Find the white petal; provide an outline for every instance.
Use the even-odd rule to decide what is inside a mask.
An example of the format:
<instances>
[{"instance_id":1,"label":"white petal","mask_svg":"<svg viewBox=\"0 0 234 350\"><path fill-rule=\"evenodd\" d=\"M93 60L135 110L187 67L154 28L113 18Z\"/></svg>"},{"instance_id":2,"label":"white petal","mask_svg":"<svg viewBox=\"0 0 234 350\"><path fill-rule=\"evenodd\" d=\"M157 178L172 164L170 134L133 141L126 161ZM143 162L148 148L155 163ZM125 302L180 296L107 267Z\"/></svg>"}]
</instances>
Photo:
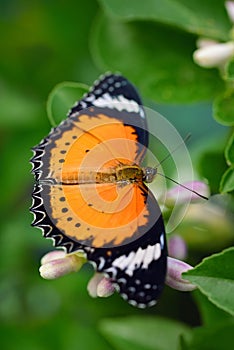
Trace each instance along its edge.
<instances>
[{"instance_id":1,"label":"white petal","mask_svg":"<svg viewBox=\"0 0 234 350\"><path fill-rule=\"evenodd\" d=\"M206 68L217 67L224 64L224 63L234 55L234 42L228 42L224 43L219 43L201 48L195 51L193 55L193 58L196 63L201 66Z\"/></svg>"}]
</instances>

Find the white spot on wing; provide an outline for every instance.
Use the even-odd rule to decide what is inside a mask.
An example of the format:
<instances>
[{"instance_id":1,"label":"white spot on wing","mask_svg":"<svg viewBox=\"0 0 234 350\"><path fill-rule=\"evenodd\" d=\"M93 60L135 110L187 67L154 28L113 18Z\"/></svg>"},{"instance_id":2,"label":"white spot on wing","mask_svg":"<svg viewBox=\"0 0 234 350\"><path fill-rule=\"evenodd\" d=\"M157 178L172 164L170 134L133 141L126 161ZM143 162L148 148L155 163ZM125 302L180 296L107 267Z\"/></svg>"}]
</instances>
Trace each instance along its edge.
<instances>
[{"instance_id":1,"label":"white spot on wing","mask_svg":"<svg viewBox=\"0 0 234 350\"><path fill-rule=\"evenodd\" d=\"M95 94L101 94L103 90L99 88L100 89L95 90Z\"/></svg>"},{"instance_id":2,"label":"white spot on wing","mask_svg":"<svg viewBox=\"0 0 234 350\"><path fill-rule=\"evenodd\" d=\"M121 293L122 298L125 300L129 299L128 298L127 294L123 293Z\"/></svg>"},{"instance_id":3,"label":"white spot on wing","mask_svg":"<svg viewBox=\"0 0 234 350\"><path fill-rule=\"evenodd\" d=\"M164 234L162 233L160 237L161 250L162 249L164 248Z\"/></svg>"},{"instance_id":4,"label":"white spot on wing","mask_svg":"<svg viewBox=\"0 0 234 350\"><path fill-rule=\"evenodd\" d=\"M149 284L145 284L144 287L146 289L150 289L151 287L151 285Z\"/></svg>"},{"instance_id":5,"label":"white spot on wing","mask_svg":"<svg viewBox=\"0 0 234 350\"><path fill-rule=\"evenodd\" d=\"M95 99L95 95L91 94L91 95L86 97L85 100L89 102L93 102Z\"/></svg>"},{"instance_id":6,"label":"white spot on wing","mask_svg":"<svg viewBox=\"0 0 234 350\"><path fill-rule=\"evenodd\" d=\"M117 82L113 85L117 88L120 88L121 87L121 83L119 82Z\"/></svg>"},{"instance_id":7,"label":"white spot on wing","mask_svg":"<svg viewBox=\"0 0 234 350\"><path fill-rule=\"evenodd\" d=\"M145 268L149 267L148 266L152 261L154 257L154 246L148 246L146 250L145 259L144 257L143 266L141 267Z\"/></svg>"},{"instance_id":8,"label":"white spot on wing","mask_svg":"<svg viewBox=\"0 0 234 350\"><path fill-rule=\"evenodd\" d=\"M161 247L159 243L158 242L155 246L154 257L155 260L158 260L160 258L161 254Z\"/></svg>"},{"instance_id":9,"label":"white spot on wing","mask_svg":"<svg viewBox=\"0 0 234 350\"><path fill-rule=\"evenodd\" d=\"M99 258L99 263L98 267L100 270L103 269L103 268L105 264L105 259L102 257Z\"/></svg>"},{"instance_id":10,"label":"white spot on wing","mask_svg":"<svg viewBox=\"0 0 234 350\"><path fill-rule=\"evenodd\" d=\"M119 283L126 284L127 282L128 281L124 278L120 278L120 280L119 278L117 282Z\"/></svg>"},{"instance_id":11,"label":"white spot on wing","mask_svg":"<svg viewBox=\"0 0 234 350\"><path fill-rule=\"evenodd\" d=\"M107 107L112 109L116 109L119 111L125 110L128 112L132 112L139 113L140 111L140 107L136 101L127 99L122 95L121 95L114 97L107 93L106 93L101 97L100 97L93 101L93 105L97 106L98 107Z\"/></svg>"},{"instance_id":12,"label":"white spot on wing","mask_svg":"<svg viewBox=\"0 0 234 350\"><path fill-rule=\"evenodd\" d=\"M109 276L110 274L112 278L116 278L117 273L117 269L115 267L111 267L105 270L105 271Z\"/></svg>"},{"instance_id":13,"label":"white spot on wing","mask_svg":"<svg viewBox=\"0 0 234 350\"><path fill-rule=\"evenodd\" d=\"M127 266L126 273L127 274L130 276L132 276L135 269L139 268L142 263L142 262L144 259L144 257L146 250L145 250L140 247L135 254L134 258L133 259L129 265Z\"/></svg>"},{"instance_id":14,"label":"white spot on wing","mask_svg":"<svg viewBox=\"0 0 234 350\"><path fill-rule=\"evenodd\" d=\"M147 305L149 307L153 306L158 302L155 300L150 301Z\"/></svg>"},{"instance_id":15,"label":"white spot on wing","mask_svg":"<svg viewBox=\"0 0 234 350\"><path fill-rule=\"evenodd\" d=\"M133 257L134 257L135 253L133 252L131 252L127 258L126 255L121 256L116 259L113 261L112 266L117 267L122 270L125 270L128 266Z\"/></svg>"},{"instance_id":16,"label":"white spot on wing","mask_svg":"<svg viewBox=\"0 0 234 350\"><path fill-rule=\"evenodd\" d=\"M111 76L109 79L108 77L108 82L109 84L113 84L114 82L114 80Z\"/></svg>"},{"instance_id":17,"label":"white spot on wing","mask_svg":"<svg viewBox=\"0 0 234 350\"><path fill-rule=\"evenodd\" d=\"M134 270L140 267L142 267L142 269L147 269L151 262L159 259L161 255L161 247L160 243L157 243L153 246L149 246L145 249L142 249L140 246L136 252L131 252L128 256L124 255L123 255L119 257L113 261L112 266L113 266L120 269L121 270L127 270L124 272L130 276L134 276L133 275Z\"/></svg>"}]
</instances>

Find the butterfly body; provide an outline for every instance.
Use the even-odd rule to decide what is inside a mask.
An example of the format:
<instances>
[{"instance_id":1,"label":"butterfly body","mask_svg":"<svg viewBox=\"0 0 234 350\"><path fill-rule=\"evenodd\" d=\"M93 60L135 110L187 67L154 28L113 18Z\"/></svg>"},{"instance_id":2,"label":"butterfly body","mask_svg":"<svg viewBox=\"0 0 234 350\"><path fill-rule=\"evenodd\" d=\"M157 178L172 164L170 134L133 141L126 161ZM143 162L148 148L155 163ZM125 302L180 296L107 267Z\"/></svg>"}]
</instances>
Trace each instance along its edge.
<instances>
[{"instance_id":1,"label":"butterfly body","mask_svg":"<svg viewBox=\"0 0 234 350\"><path fill-rule=\"evenodd\" d=\"M123 182L127 183L132 182L139 181L143 182L145 177L144 173L144 169L136 165L121 164L115 167L106 168L101 171L89 169L88 171L80 171L79 173L75 170L70 170L63 174L61 179L61 183L68 184L76 184L99 183L119 183Z\"/></svg>"},{"instance_id":2,"label":"butterfly body","mask_svg":"<svg viewBox=\"0 0 234 350\"><path fill-rule=\"evenodd\" d=\"M120 75L108 74L97 81L87 95L72 108L67 118L59 125L34 149L33 166L33 173L37 182L33 192L33 203L31 211L34 215L33 226L41 228L45 237L53 239L56 246L65 247L68 253L80 251L85 253L89 261L93 263L97 271L104 273L113 281L122 296L131 304L142 308L155 304L163 289L166 271L167 250L164 225L160 209L154 196L145 184L152 181L156 174L156 169L141 166L148 144L148 133L145 115L139 96L134 87Z\"/></svg>"}]
</instances>

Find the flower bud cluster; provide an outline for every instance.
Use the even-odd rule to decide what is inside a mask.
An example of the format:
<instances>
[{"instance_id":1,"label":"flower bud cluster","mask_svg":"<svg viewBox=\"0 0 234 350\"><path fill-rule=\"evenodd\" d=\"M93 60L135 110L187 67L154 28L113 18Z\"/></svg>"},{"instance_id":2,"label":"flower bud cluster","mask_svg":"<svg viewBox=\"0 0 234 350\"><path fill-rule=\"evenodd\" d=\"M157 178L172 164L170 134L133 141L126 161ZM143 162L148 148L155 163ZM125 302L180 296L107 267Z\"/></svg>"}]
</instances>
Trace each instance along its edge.
<instances>
[{"instance_id":1,"label":"flower bud cluster","mask_svg":"<svg viewBox=\"0 0 234 350\"><path fill-rule=\"evenodd\" d=\"M234 57L234 40L229 41L225 42L220 42L207 38L198 38L197 45L198 49L193 52L193 58L196 63L202 67L207 68L211 68L216 67L222 70L225 65L228 61ZM234 25L234 1L226 1L225 4L226 10L228 14L231 21Z\"/></svg>"}]
</instances>

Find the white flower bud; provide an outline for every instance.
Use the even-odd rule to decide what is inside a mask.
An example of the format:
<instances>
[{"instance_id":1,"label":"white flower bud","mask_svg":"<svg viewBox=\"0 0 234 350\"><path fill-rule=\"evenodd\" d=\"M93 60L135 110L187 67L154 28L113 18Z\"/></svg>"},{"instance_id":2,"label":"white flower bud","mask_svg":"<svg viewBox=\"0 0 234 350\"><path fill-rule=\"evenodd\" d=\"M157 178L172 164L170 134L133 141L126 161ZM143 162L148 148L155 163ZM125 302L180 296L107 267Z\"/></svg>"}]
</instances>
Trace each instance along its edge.
<instances>
[{"instance_id":1,"label":"white flower bud","mask_svg":"<svg viewBox=\"0 0 234 350\"><path fill-rule=\"evenodd\" d=\"M99 273L95 273L91 279L90 279L88 284L87 287L88 292L91 297L96 298L98 296L97 293L97 287L99 283L103 278L103 274Z\"/></svg>"},{"instance_id":2,"label":"white flower bud","mask_svg":"<svg viewBox=\"0 0 234 350\"><path fill-rule=\"evenodd\" d=\"M74 254L73 255L69 255L64 258L57 259L48 261L41 266L39 270L41 276L45 279L55 279L63 276L72 272L76 272L80 270L81 266L82 267L86 260L85 259Z\"/></svg>"},{"instance_id":3,"label":"white flower bud","mask_svg":"<svg viewBox=\"0 0 234 350\"><path fill-rule=\"evenodd\" d=\"M167 262L167 269L166 284L172 288L181 291L191 291L197 288L197 287L188 281L182 278L182 273L186 272L191 269L193 268L193 267L183 261L168 257Z\"/></svg>"},{"instance_id":4,"label":"white flower bud","mask_svg":"<svg viewBox=\"0 0 234 350\"><path fill-rule=\"evenodd\" d=\"M203 47L197 50L193 53L193 58L196 63L201 66L207 68L217 67L221 66L227 62L233 55L234 57L234 42L228 42L224 43L218 43L216 44Z\"/></svg>"},{"instance_id":5,"label":"white flower bud","mask_svg":"<svg viewBox=\"0 0 234 350\"><path fill-rule=\"evenodd\" d=\"M104 277L103 277L99 283L98 282L97 289L97 296L100 297L108 297L113 294L115 290L114 286L110 280Z\"/></svg>"},{"instance_id":6,"label":"white flower bud","mask_svg":"<svg viewBox=\"0 0 234 350\"><path fill-rule=\"evenodd\" d=\"M55 250L53 251L52 251L44 255L41 260L41 265L43 265L51 261L63 258L65 258L66 254L64 250Z\"/></svg>"},{"instance_id":7,"label":"white flower bud","mask_svg":"<svg viewBox=\"0 0 234 350\"><path fill-rule=\"evenodd\" d=\"M94 275L89 282L87 288L89 293L91 297L108 297L113 294L115 290L114 286L109 279L103 276L103 274L99 273L95 273Z\"/></svg>"}]
</instances>

